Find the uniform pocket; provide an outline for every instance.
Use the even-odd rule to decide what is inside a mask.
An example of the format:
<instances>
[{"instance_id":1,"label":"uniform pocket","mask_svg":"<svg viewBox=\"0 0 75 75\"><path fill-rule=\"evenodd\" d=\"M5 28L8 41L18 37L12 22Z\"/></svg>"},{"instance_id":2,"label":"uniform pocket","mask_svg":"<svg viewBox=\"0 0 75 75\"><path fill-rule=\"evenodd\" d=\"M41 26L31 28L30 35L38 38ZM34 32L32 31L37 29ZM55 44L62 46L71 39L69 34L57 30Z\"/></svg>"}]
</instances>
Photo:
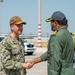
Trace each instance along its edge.
<instances>
[{"instance_id":1,"label":"uniform pocket","mask_svg":"<svg viewBox=\"0 0 75 75\"><path fill-rule=\"evenodd\" d=\"M13 49L12 47L12 54L15 55L20 53L20 52L19 48L14 47Z\"/></svg>"}]
</instances>

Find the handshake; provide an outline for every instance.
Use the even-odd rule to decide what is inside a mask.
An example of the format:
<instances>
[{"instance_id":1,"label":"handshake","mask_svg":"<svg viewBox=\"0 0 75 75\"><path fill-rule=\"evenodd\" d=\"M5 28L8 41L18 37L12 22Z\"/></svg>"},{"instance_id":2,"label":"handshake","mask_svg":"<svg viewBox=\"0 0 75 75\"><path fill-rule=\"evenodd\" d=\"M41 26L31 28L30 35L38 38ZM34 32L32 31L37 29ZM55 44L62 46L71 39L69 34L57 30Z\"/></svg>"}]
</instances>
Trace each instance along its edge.
<instances>
[{"instance_id":1,"label":"handshake","mask_svg":"<svg viewBox=\"0 0 75 75\"><path fill-rule=\"evenodd\" d=\"M32 68L34 64L44 61L39 57L38 57L34 59L26 62L22 64L22 67L28 69Z\"/></svg>"},{"instance_id":2,"label":"handshake","mask_svg":"<svg viewBox=\"0 0 75 75\"><path fill-rule=\"evenodd\" d=\"M23 66L21 67L28 69L32 68L34 64L34 61L27 61L21 65Z\"/></svg>"}]
</instances>

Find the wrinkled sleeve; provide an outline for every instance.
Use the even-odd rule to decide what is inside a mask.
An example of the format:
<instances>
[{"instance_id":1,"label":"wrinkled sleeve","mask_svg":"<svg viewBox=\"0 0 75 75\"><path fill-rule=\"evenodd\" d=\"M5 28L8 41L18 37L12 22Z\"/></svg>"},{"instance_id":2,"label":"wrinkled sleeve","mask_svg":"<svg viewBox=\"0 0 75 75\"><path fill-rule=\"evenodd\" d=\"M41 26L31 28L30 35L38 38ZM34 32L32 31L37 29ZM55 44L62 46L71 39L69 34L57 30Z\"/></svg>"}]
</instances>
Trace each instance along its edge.
<instances>
[{"instance_id":1,"label":"wrinkled sleeve","mask_svg":"<svg viewBox=\"0 0 75 75\"><path fill-rule=\"evenodd\" d=\"M56 64L59 66L59 64L62 62L60 62L62 57L61 56L62 46L63 44L61 42L59 37L57 35L55 41L51 44L50 49L51 53L51 57L53 57L53 59L54 59Z\"/></svg>"},{"instance_id":2,"label":"wrinkled sleeve","mask_svg":"<svg viewBox=\"0 0 75 75\"><path fill-rule=\"evenodd\" d=\"M47 59L47 51L41 55L40 58L44 61L48 60Z\"/></svg>"},{"instance_id":3,"label":"wrinkled sleeve","mask_svg":"<svg viewBox=\"0 0 75 75\"><path fill-rule=\"evenodd\" d=\"M3 56L2 57L2 61L4 68L9 69L18 69L22 68L22 63L15 61L14 62L11 58L11 51L7 49L7 48L3 46L2 48L2 52Z\"/></svg>"}]
</instances>

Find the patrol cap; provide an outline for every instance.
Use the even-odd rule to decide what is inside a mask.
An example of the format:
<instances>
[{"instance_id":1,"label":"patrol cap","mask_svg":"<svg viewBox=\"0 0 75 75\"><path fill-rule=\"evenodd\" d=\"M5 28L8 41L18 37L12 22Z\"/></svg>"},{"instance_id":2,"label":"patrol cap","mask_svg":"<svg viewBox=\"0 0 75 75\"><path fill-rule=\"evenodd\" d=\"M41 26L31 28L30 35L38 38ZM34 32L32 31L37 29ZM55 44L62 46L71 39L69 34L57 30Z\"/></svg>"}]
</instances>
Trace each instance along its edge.
<instances>
[{"instance_id":1,"label":"patrol cap","mask_svg":"<svg viewBox=\"0 0 75 75\"><path fill-rule=\"evenodd\" d=\"M66 19L65 15L61 12L59 11L57 11L53 13L51 17L51 18L46 19L46 22L51 22L52 20L56 20L63 21L61 20Z\"/></svg>"},{"instance_id":2,"label":"patrol cap","mask_svg":"<svg viewBox=\"0 0 75 75\"><path fill-rule=\"evenodd\" d=\"M19 25L22 24L26 25L26 22L23 22L21 18L18 16L13 16L10 20L10 25L15 24Z\"/></svg>"}]
</instances>

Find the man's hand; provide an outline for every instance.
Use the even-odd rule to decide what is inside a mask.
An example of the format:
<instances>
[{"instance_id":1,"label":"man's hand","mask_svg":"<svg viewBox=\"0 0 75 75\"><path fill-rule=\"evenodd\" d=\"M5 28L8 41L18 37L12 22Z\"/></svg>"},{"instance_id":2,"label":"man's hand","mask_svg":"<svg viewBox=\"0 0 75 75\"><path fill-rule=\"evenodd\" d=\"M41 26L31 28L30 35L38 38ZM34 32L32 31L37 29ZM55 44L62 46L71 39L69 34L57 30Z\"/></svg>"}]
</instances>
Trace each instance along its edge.
<instances>
[{"instance_id":1,"label":"man's hand","mask_svg":"<svg viewBox=\"0 0 75 75\"><path fill-rule=\"evenodd\" d=\"M28 61L22 64L23 69L24 68L28 69L32 68L34 63L32 61Z\"/></svg>"},{"instance_id":2,"label":"man's hand","mask_svg":"<svg viewBox=\"0 0 75 75\"><path fill-rule=\"evenodd\" d=\"M37 63L42 62L42 59L39 57L36 58L32 60L27 61L24 63L23 63L22 67L23 65L23 68L29 69L33 67L33 65Z\"/></svg>"},{"instance_id":3,"label":"man's hand","mask_svg":"<svg viewBox=\"0 0 75 75\"><path fill-rule=\"evenodd\" d=\"M27 61L25 62L28 63L28 67L29 69L33 67L34 63L32 60Z\"/></svg>"}]
</instances>

